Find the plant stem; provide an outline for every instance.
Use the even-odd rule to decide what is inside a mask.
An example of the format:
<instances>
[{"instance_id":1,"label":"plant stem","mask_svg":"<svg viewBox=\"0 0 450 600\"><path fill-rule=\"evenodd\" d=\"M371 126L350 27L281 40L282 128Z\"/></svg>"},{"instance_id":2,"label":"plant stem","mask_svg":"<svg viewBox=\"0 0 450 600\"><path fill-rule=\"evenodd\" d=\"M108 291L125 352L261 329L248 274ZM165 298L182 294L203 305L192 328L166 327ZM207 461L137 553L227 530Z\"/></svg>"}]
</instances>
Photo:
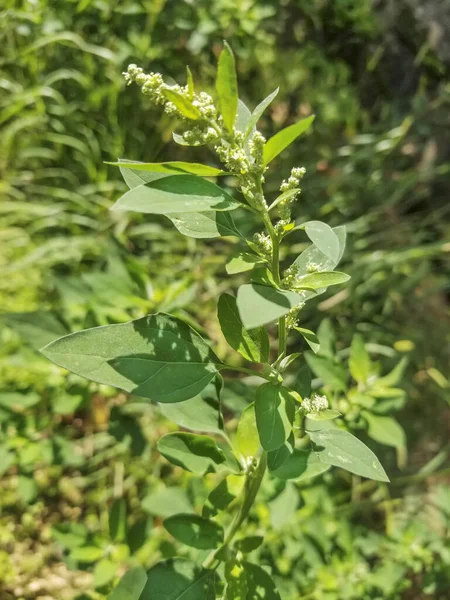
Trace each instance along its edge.
<instances>
[{"instance_id":1,"label":"plant stem","mask_svg":"<svg viewBox=\"0 0 450 600\"><path fill-rule=\"evenodd\" d=\"M240 508L226 533L223 544L216 550L212 551L203 563L203 568L216 568L221 561L217 557L232 541L243 523L246 519L258 493L266 469L267 461L267 455L264 451L260 458L255 471L251 474L247 475L242 496L242 502Z\"/></svg>"},{"instance_id":2,"label":"plant stem","mask_svg":"<svg viewBox=\"0 0 450 600\"><path fill-rule=\"evenodd\" d=\"M271 380L269 376L261 372L250 369L245 367L230 365L220 365L221 370L233 370L235 371L244 373L254 377L255 376L261 377L262 379L266 379L267 381Z\"/></svg>"}]
</instances>

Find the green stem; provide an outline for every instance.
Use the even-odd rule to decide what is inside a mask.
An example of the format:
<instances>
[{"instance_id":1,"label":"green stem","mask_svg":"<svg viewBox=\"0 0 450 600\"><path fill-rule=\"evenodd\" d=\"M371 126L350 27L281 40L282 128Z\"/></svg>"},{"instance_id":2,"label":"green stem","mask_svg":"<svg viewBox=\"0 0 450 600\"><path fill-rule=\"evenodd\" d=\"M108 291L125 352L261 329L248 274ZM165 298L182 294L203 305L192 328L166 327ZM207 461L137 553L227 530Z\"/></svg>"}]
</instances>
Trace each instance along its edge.
<instances>
[{"instance_id":1,"label":"green stem","mask_svg":"<svg viewBox=\"0 0 450 600\"><path fill-rule=\"evenodd\" d=\"M250 369L245 367L229 365L219 365L219 368L223 370L233 370L235 371L244 373L254 377L255 376L262 377L260 378L265 379L268 381L272 380L269 376L261 372Z\"/></svg>"},{"instance_id":2,"label":"green stem","mask_svg":"<svg viewBox=\"0 0 450 600\"><path fill-rule=\"evenodd\" d=\"M216 557L227 548L234 538L243 523L246 519L254 502L260 487L266 469L267 461L267 456L265 452L261 456L255 471L246 477L242 498L242 502L239 510L225 535L223 544L216 550L212 551L203 563L203 567L207 569L216 568L221 561Z\"/></svg>"}]
</instances>

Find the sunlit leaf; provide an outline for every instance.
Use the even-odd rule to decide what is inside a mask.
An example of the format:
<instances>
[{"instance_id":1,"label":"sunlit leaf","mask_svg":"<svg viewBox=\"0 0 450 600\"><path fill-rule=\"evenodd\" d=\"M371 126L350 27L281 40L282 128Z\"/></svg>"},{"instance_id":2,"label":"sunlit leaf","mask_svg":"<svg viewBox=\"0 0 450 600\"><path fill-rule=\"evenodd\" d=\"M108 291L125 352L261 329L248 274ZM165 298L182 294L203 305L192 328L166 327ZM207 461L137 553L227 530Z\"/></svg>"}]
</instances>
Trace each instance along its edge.
<instances>
[{"instance_id":1,"label":"sunlit leaf","mask_svg":"<svg viewBox=\"0 0 450 600\"><path fill-rule=\"evenodd\" d=\"M225 462L226 458L223 452L211 437L182 432L176 432L167 434L160 438L157 444L158 451L168 460L172 463L194 473L201 475L221 464Z\"/></svg>"},{"instance_id":2,"label":"sunlit leaf","mask_svg":"<svg viewBox=\"0 0 450 600\"><path fill-rule=\"evenodd\" d=\"M238 89L235 65L235 61L233 53L229 45L224 40L224 46L219 58L216 83L216 90L218 98L218 104L225 126L230 133L232 133L236 118L238 106Z\"/></svg>"},{"instance_id":3,"label":"sunlit leaf","mask_svg":"<svg viewBox=\"0 0 450 600\"><path fill-rule=\"evenodd\" d=\"M291 434L295 412L294 402L289 394L288 390L280 385L274 385L269 382L260 386L257 390L257 394L255 404L255 410L258 433L262 447L267 451L271 451L276 450L281 447Z\"/></svg>"},{"instance_id":4,"label":"sunlit leaf","mask_svg":"<svg viewBox=\"0 0 450 600\"><path fill-rule=\"evenodd\" d=\"M264 149L264 164L266 165L269 163L301 135L308 129L314 120L315 116L313 115L283 129L277 133L266 142Z\"/></svg>"},{"instance_id":5,"label":"sunlit leaf","mask_svg":"<svg viewBox=\"0 0 450 600\"><path fill-rule=\"evenodd\" d=\"M177 514L165 519L163 524L169 533L179 541L191 547L203 550L217 548L223 541L224 535L223 528L217 523L211 520L192 514Z\"/></svg>"}]
</instances>

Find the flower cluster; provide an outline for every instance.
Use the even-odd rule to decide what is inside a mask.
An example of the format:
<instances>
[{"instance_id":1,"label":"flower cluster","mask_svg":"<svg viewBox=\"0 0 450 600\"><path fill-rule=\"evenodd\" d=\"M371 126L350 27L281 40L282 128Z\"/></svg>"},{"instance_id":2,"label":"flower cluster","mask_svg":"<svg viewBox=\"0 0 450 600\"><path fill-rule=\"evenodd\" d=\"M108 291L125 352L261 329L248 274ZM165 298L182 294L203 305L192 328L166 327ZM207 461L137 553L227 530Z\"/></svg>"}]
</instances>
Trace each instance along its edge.
<instances>
[{"instance_id":1,"label":"flower cluster","mask_svg":"<svg viewBox=\"0 0 450 600\"><path fill-rule=\"evenodd\" d=\"M253 238L253 241L256 246L258 252L263 256L270 259L272 255L273 248L272 241L269 235L262 233L256 233Z\"/></svg>"},{"instance_id":2,"label":"flower cluster","mask_svg":"<svg viewBox=\"0 0 450 600\"><path fill-rule=\"evenodd\" d=\"M323 411L329 409L329 404L326 396L324 395L313 394L310 398L304 398L301 404L301 408L304 414L315 413Z\"/></svg>"},{"instance_id":3,"label":"flower cluster","mask_svg":"<svg viewBox=\"0 0 450 600\"><path fill-rule=\"evenodd\" d=\"M299 325L298 320L300 311L302 310L305 305L305 303L303 302L291 309L289 312L286 316L286 326L288 330L294 329Z\"/></svg>"},{"instance_id":4,"label":"flower cluster","mask_svg":"<svg viewBox=\"0 0 450 600\"><path fill-rule=\"evenodd\" d=\"M278 212L282 220L289 220L291 213L291 205L297 198L301 191L299 187L300 183L304 176L306 171L304 167L296 167L291 170L291 174L288 179L283 181L280 187L280 191L284 194L286 194L286 197L278 203Z\"/></svg>"},{"instance_id":5,"label":"flower cluster","mask_svg":"<svg viewBox=\"0 0 450 600\"><path fill-rule=\"evenodd\" d=\"M292 289L295 285L299 276L299 267L294 263L288 268L283 272L282 287L288 289Z\"/></svg>"},{"instance_id":6,"label":"flower cluster","mask_svg":"<svg viewBox=\"0 0 450 600\"><path fill-rule=\"evenodd\" d=\"M243 148L236 144L231 144L225 140L221 140L220 144L214 147L220 159L225 165L229 172L245 175L249 173L250 169L250 162Z\"/></svg>"}]
</instances>

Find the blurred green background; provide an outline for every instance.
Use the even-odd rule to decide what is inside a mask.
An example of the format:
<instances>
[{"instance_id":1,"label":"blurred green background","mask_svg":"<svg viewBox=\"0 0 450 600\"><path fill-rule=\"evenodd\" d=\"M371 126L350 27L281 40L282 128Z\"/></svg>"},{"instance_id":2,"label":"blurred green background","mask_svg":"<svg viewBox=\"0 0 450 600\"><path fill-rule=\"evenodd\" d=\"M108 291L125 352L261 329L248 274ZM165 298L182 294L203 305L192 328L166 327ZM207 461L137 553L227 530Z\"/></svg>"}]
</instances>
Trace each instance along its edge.
<instances>
[{"instance_id":1,"label":"blurred green background","mask_svg":"<svg viewBox=\"0 0 450 600\"><path fill-rule=\"evenodd\" d=\"M196 160L213 164L214 157L202 148L184 149L172 143L173 121L149 106L136 87L126 88L121 73L131 61L183 84L186 63L205 90L213 90L216 60L224 38L230 42L238 60L240 96L251 108L278 86L282 90L259 126L266 137L312 111L317 115L312 131L282 155L267 177L267 190L275 192L292 167L304 165L307 171L296 217L348 225L348 244L342 269L353 275L349 286L308 306L303 318L314 331L324 318L319 334L332 362L345 361L353 334L360 332L381 373L387 373L403 356L406 367L386 413L394 412L406 435L408 456L369 434L369 442L391 474L392 486L355 481L336 469L319 481L278 487L268 480L249 526L254 531L269 529L259 562L271 567L284 599L310 598L315 600L448 598L450 583L450 470L449 466L450 250L450 3L436 0L29 0L4 0L0 8L0 515L0 596L2 600L101 600L126 568L176 554L178 547L161 526L161 518L181 507L200 507L209 485L169 466L155 451L154 440L173 427L153 406L67 374L41 357L36 349L68 331L134 318L159 309L198 320L223 357L229 351L219 333L215 312L216 297L232 284L223 267L234 247L226 240L203 242L181 236L167 220L107 210L125 188L118 171L103 162L121 157L143 161ZM247 401L237 380L224 400L231 426ZM305 246L304 237L289 237L283 253L288 265ZM347 407L346 419L364 435L366 426L358 404ZM244 232L256 231L252 218L244 214L237 221Z\"/></svg>"}]
</instances>

